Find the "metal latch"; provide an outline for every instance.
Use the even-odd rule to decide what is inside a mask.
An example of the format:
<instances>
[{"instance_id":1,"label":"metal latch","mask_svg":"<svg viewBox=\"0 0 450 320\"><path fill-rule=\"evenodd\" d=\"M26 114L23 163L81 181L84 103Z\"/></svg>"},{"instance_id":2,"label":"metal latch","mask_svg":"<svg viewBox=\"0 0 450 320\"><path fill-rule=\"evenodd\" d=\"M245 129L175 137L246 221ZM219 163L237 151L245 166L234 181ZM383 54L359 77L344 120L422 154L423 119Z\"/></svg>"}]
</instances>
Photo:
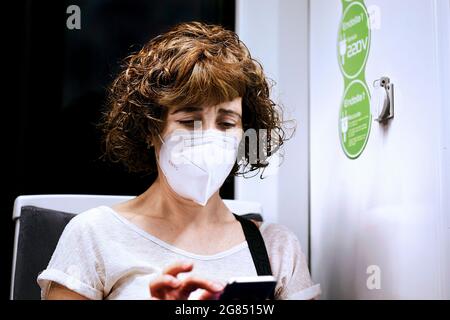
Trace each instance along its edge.
<instances>
[{"instance_id":1,"label":"metal latch","mask_svg":"<svg viewBox=\"0 0 450 320\"><path fill-rule=\"evenodd\" d=\"M375 120L381 123L385 123L390 119L394 117L394 84L390 82L390 78L386 77L382 77L372 83L375 88L381 88L383 91L381 101L378 107L377 113L377 117Z\"/></svg>"}]
</instances>

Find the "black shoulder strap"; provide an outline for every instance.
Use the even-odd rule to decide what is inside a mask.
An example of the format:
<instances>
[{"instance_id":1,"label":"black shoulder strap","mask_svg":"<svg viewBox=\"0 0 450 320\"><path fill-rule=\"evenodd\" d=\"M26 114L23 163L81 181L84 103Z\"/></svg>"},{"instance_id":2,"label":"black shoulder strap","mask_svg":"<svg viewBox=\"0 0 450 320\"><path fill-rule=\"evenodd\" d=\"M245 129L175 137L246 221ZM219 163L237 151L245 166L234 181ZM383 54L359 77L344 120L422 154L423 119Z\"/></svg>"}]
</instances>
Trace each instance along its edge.
<instances>
[{"instance_id":1,"label":"black shoulder strap","mask_svg":"<svg viewBox=\"0 0 450 320\"><path fill-rule=\"evenodd\" d=\"M258 275L272 275L272 271L271 269L270 262L266 248L263 238L259 229L253 222L243 217L233 213L236 218L241 224L244 232L255 267Z\"/></svg>"}]
</instances>

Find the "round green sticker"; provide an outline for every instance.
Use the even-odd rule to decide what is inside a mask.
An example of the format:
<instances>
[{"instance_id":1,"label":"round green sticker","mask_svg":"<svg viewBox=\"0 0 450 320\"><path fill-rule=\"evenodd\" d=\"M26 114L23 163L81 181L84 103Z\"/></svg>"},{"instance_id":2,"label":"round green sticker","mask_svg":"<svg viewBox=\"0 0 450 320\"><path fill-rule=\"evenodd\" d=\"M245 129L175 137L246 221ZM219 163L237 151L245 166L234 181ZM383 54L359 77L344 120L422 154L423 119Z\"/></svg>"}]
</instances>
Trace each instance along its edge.
<instances>
[{"instance_id":1,"label":"round green sticker","mask_svg":"<svg viewBox=\"0 0 450 320\"><path fill-rule=\"evenodd\" d=\"M369 137L372 118L370 107L370 94L365 81L365 68L369 54L371 37L369 16L363 0L342 0L343 8L342 18L339 27L337 49L339 66L344 78L344 93L341 104L339 114L339 135L342 148L345 154L351 159L355 159L359 157L363 151L367 143Z\"/></svg>"},{"instance_id":2,"label":"round green sticker","mask_svg":"<svg viewBox=\"0 0 450 320\"><path fill-rule=\"evenodd\" d=\"M358 1L354 1L345 8L339 29L338 40L338 46L339 64L342 72L347 79L355 79L364 69L369 53L371 36L369 24L370 24L368 13L363 3Z\"/></svg>"},{"instance_id":3,"label":"round green sticker","mask_svg":"<svg viewBox=\"0 0 450 320\"><path fill-rule=\"evenodd\" d=\"M354 159L360 155L364 149L369 136L371 123L370 102L370 95L366 84L360 80L355 80L347 86L344 94L339 115L339 134L342 147L348 157Z\"/></svg>"}]
</instances>

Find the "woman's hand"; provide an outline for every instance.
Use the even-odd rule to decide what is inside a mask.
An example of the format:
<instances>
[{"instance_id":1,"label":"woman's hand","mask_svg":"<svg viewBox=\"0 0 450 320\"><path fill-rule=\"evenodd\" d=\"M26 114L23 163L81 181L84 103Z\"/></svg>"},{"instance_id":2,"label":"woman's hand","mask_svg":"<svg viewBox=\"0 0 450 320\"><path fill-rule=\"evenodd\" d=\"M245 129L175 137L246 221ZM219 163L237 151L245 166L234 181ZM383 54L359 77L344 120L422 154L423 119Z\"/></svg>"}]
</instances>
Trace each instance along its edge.
<instances>
[{"instance_id":1,"label":"woman's hand","mask_svg":"<svg viewBox=\"0 0 450 320\"><path fill-rule=\"evenodd\" d=\"M183 280L178 279L177 275L182 272L191 272L193 268L193 263L176 263L166 268L164 272L150 283L150 292L152 299L159 300L187 300L190 294L199 288L205 291L200 295L199 300L217 300L223 290L223 285L208 280L195 277L189 277Z\"/></svg>"}]
</instances>

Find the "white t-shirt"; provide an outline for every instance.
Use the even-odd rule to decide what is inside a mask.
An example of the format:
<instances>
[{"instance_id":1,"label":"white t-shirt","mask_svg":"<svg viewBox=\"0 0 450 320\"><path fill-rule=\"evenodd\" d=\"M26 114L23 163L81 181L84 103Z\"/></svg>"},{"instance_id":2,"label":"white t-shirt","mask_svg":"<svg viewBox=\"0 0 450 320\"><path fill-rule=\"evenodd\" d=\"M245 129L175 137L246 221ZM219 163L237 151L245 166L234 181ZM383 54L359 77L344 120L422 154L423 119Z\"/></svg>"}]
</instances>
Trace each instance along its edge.
<instances>
[{"instance_id":1,"label":"white t-shirt","mask_svg":"<svg viewBox=\"0 0 450 320\"><path fill-rule=\"evenodd\" d=\"M151 235L107 206L100 206L79 214L70 221L59 240L58 244L46 269L39 274L37 281L41 288L41 299L46 298L51 281L58 283L90 299L150 299L149 283L169 265L179 261L191 261L195 264L192 272L179 274L179 278L190 275L197 276L225 283L230 277L249 276L257 276L256 270L246 241L223 252L212 255L200 255L191 253L173 246ZM320 286L312 283L305 256L295 235L283 225L265 222L259 227L267 248L273 274L278 281L275 293L275 299L311 299L320 295ZM196 296L194 291L190 298Z\"/></svg>"}]
</instances>

